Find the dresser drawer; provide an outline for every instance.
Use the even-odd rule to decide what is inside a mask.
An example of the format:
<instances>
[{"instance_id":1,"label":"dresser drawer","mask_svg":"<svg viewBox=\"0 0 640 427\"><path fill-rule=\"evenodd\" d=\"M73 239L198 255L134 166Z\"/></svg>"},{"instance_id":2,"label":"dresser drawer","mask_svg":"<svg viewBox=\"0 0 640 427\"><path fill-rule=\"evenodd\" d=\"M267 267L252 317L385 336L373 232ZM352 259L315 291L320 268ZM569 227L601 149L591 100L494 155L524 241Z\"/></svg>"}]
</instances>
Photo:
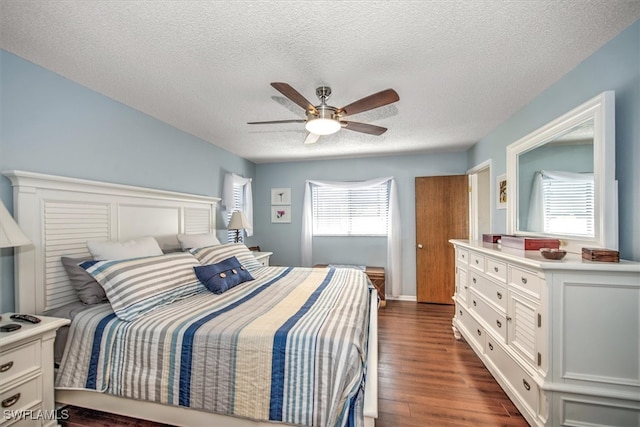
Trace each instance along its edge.
<instances>
[{"instance_id":1,"label":"dresser drawer","mask_svg":"<svg viewBox=\"0 0 640 427\"><path fill-rule=\"evenodd\" d=\"M497 311L488 304L485 300L472 290L469 295L470 301L471 299L470 309L476 313L482 320L496 335L501 337L503 343L507 343L507 323L505 314Z\"/></svg>"},{"instance_id":2,"label":"dresser drawer","mask_svg":"<svg viewBox=\"0 0 640 427\"><path fill-rule=\"evenodd\" d=\"M484 271L485 267L485 259L484 255L478 253L472 252L470 252L469 257L469 265L472 267L477 269L481 271Z\"/></svg>"},{"instance_id":3,"label":"dresser drawer","mask_svg":"<svg viewBox=\"0 0 640 427\"><path fill-rule=\"evenodd\" d=\"M20 411L29 409L40 403L42 399L41 381L43 380L40 377L36 377L29 381L14 387L0 394L0 407L3 412L8 411ZM2 425L9 421L2 417L0 425Z\"/></svg>"},{"instance_id":4,"label":"dresser drawer","mask_svg":"<svg viewBox=\"0 0 640 427\"><path fill-rule=\"evenodd\" d=\"M498 308L502 313L506 313L507 307L507 294L506 287L478 273L472 271L470 272L471 284L471 288L474 289Z\"/></svg>"},{"instance_id":5,"label":"dresser drawer","mask_svg":"<svg viewBox=\"0 0 640 427\"><path fill-rule=\"evenodd\" d=\"M458 248L457 251L457 258L458 262L464 264L468 264L469 256L469 251L465 249L462 249Z\"/></svg>"},{"instance_id":6,"label":"dresser drawer","mask_svg":"<svg viewBox=\"0 0 640 427\"><path fill-rule=\"evenodd\" d=\"M492 258L486 258L486 273L491 276L500 281L506 284L507 280L507 267L506 263L496 260Z\"/></svg>"},{"instance_id":7,"label":"dresser drawer","mask_svg":"<svg viewBox=\"0 0 640 427\"><path fill-rule=\"evenodd\" d=\"M538 298L540 297L541 287L542 281L535 272L527 270L512 266L510 266L509 271L510 283L524 290Z\"/></svg>"},{"instance_id":8,"label":"dresser drawer","mask_svg":"<svg viewBox=\"0 0 640 427\"><path fill-rule=\"evenodd\" d=\"M41 342L38 340L4 351L0 355L0 386L14 379L23 377L29 373L40 369L40 356Z\"/></svg>"},{"instance_id":9,"label":"dresser drawer","mask_svg":"<svg viewBox=\"0 0 640 427\"><path fill-rule=\"evenodd\" d=\"M499 344L494 341L492 337L487 337L485 353L495 367L502 375L504 380L508 382L511 388L528 408L530 413L537 413L538 389L537 385L529 374L523 369L510 357L507 354Z\"/></svg>"},{"instance_id":10,"label":"dresser drawer","mask_svg":"<svg viewBox=\"0 0 640 427\"><path fill-rule=\"evenodd\" d=\"M466 332L464 336L468 343L475 349L481 353L484 353L485 337L485 333L484 329L463 306L456 304L456 315L459 319Z\"/></svg>"}]
</instances>

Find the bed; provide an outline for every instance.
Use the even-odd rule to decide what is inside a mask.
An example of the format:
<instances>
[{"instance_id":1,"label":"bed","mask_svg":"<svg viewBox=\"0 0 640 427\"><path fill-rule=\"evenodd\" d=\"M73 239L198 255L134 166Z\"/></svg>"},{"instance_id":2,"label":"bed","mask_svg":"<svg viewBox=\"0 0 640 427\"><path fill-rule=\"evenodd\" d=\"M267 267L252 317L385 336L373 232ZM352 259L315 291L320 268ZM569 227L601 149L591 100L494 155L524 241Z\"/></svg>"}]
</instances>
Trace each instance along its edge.
<instances>
[{"instance_id":1,"label":"bed","mask_svg":"<svg viewBox=\"0 0 640 427\"><path fill-rule=\"evenodd\" d=\"M219 295L200 290L128 321L120 319L110 303L76 312L56 382L56 401L175 425L196 426L273 426L275 422L296 425L374 425L377 414L377 295L363 273L348 269L318 268L252 267L253 279ZM60 264L61 256L86 256L87 239L123 240L152 235L167 253L177 248L176 234L215 232L216 198L31 173L14 171L6 172L14 187L14 216L34 244L16 251L16 311L40 314L74 303L77 299ZM91 350L87 350L80 342L91 342Z\"/></svg>"}]
</instances>

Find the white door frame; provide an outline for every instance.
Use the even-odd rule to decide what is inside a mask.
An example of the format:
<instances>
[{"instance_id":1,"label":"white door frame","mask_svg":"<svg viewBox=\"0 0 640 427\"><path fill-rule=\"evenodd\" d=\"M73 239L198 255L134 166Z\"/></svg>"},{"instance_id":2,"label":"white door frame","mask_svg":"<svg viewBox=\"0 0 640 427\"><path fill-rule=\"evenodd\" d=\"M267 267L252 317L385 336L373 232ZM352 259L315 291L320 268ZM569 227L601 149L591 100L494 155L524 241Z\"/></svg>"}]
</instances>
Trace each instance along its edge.
<instances>
[{"instance_id":1,"label":"white door frame","mask_svg":"<svg viewBox=\"0 0 640 427\"><path fill-rule=\"evenodd\" d=\"M478 191L477 174L482 171L489 169L489 176L491 176L492 160L488 159L470 169L466 172L469 177L469 240L480 240L481 238L479 231L479 222L478 199L481 196ZM489 197L492 202L494 199L494 186L489 184ZM493 224L492 217L493 209L489 209L489 222L491 229L491 233L493 230Z\"/></svg>"}]
</instances>

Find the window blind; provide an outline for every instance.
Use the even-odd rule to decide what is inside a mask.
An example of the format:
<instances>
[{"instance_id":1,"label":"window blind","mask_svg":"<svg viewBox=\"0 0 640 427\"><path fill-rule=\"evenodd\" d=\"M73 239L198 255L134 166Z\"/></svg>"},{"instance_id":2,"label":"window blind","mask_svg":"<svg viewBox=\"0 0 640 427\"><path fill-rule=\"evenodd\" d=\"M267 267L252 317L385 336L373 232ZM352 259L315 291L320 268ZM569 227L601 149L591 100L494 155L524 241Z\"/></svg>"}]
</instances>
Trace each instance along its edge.
<instances>
[{"instance_id":1,"label":"window blind","mask_svg":"<svg viewBox=\"0 0 640 427\"><path fill-rule=\"evenodd\" d=\"M233 185L233 196L234 204L233 208L227 211L227 223L229 223L232 215L234 211L239 210L243 211L244 210L242 202L243 196L244 186L240 185ZM232 244L235 240L236 230L227 230L227 242ZM244 235L244 230L240 230L241 239Z\"/></svg>"},{"instance_id":2,"label":"window blind","mask_svg":"<svg viewBox=\"0 0 640 427\"><path fill-rule=\"evenodd\" d=\"M328 186L313 186L312 191L312 224L314 236L386 236L388 228L389 196L389 183L384 184L361 189L352 189Z\"/></svg>"},{"instance_id":3,"label":"window blind","mask_svg":"<svg viewBox=\"0 0 640 427\"><path fill-rule=\"evenodd\" d=\"M543 187L544 231L550 233L554 233L589 236L594 236L594 180L567 180L555 179L544 179L542 183Z\"/></svg>"}]
</instances>

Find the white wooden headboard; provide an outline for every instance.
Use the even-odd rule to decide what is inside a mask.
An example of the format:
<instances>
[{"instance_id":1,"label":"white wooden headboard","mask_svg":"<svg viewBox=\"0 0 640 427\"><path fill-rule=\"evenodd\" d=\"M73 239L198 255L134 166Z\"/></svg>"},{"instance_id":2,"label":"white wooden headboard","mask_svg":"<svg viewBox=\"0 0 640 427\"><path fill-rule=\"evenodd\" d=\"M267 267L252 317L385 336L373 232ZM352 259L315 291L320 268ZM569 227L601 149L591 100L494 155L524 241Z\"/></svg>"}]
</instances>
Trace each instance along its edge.
<instances>
[{"instance_id":1,"label":"white wooden headboard","mask_svg":"<svg viewBox=\"0 0 640 427\"><path fill-rule=\"evenodd\" d=\"M15 308L17 312L40 314L44 312L78 300L60 261L61 256L81 257L90 255L85 245L87 240L125 240L145 236L154 236L163 250L180 247L175 235L182 233L200 233L215 232L216 205L220 199L211 197L182 193L18 171L3 172L11 181L14 189L14 216L23 231L34 244L16 248L15 265Z\"/></svg>"}]
</instances>

